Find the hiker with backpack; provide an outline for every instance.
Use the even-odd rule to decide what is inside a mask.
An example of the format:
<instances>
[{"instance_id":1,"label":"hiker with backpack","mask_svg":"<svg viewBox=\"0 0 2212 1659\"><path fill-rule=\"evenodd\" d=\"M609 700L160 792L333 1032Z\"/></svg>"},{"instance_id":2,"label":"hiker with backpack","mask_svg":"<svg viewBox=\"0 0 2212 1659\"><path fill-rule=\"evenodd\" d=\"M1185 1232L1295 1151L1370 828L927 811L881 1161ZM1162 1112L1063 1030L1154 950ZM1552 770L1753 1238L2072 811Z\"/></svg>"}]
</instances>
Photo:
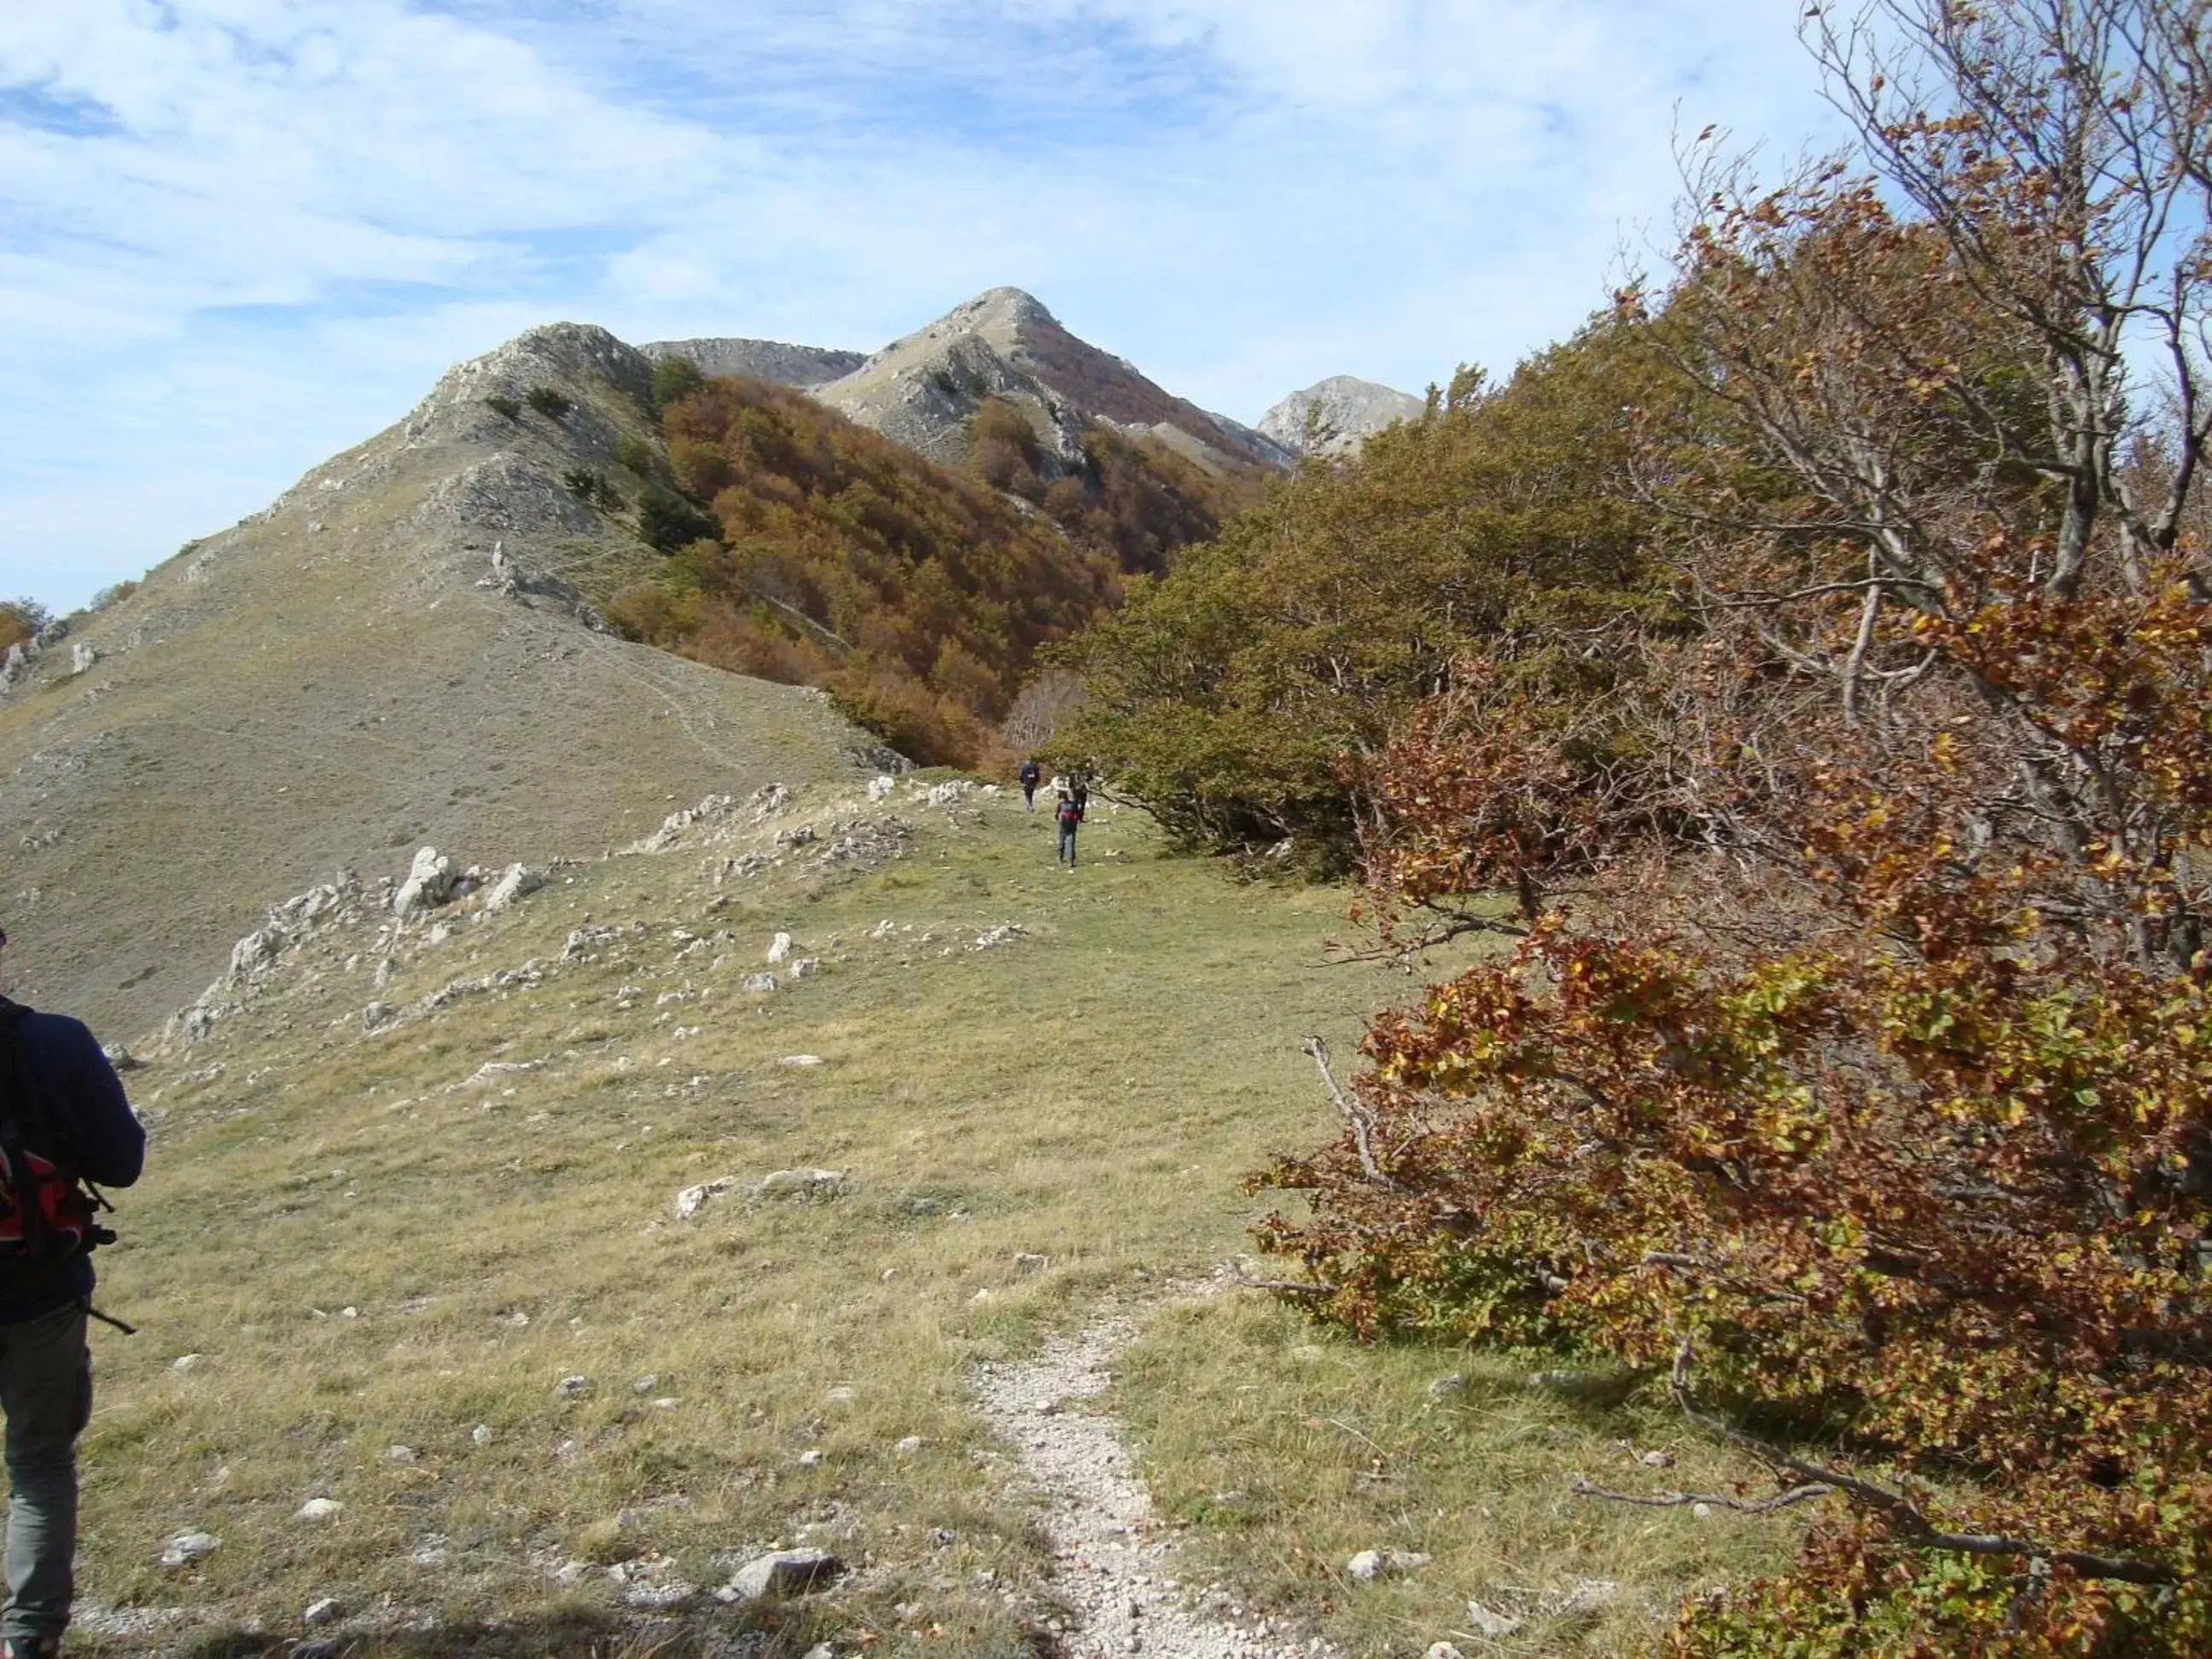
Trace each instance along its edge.
<instances>
[{"instance_id":1,"label":"hiker with backpack","mask_svg":"<svg viewBox=\"0 0 2212 1659\"><path fill-rule=\"evenodd\" d=\"M1023 790L1026 806L1030 812L1034 813L1034 795L1042 776L1041 766L1036 757L1032 757L1024 760L1018 773L1018 778Z\"/></svg>"},{"instance_id":2,"label":"hiker with backpack","mask_svg":"<svg viewBox=\"0 0 2212 1659\"><path fill-rule=\"evenodd\" d=\"M1082 811L1071 798L1067 790L1059 790L1055 810L1055 819L1058 829L1056 863L1064 861L1071 871L1075 866L1076 831L1082 820Z\"/></svg>"},{"instance_id":3,"label":"hiker with backpack","mask_svg":"<svg viewBox=\"0 0 2212 1659\"><path fill-rule=\"evenodd\" d=\"M78 1486L75 1444L90 1414L92 1382L87 1325L94 1285L89 1252L114 1236L97 1223L98 1186L128 1187L141 1172L145 1139L113 1068L87 1026L70 1018L32 1011L0 996L0 1411L5 1414L4 1458L11 1486L3 1559L7 1596L0 1613L0 1659L33 1659L58 1654L73 1603Z\"/></svg>"}]
</instances>

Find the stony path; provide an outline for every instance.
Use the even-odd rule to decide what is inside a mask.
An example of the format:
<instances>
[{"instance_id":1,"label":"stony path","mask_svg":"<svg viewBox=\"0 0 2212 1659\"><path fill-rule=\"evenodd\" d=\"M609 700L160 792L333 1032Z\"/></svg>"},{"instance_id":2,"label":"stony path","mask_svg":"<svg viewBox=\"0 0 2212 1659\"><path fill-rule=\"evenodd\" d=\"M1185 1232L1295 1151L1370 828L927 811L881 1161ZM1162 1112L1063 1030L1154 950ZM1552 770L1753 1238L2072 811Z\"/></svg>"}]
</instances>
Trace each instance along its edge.
<instances>
[{"instance_id":1,"label":"stony path","mask_svg":"<svg viewBox=\"0 0 2212 1659\"><path fill-rule=\"evenodd\" d=\"M978 1374L977 1392L986 1418L1016 1452L1030 1480L1046 1502L1045 1522L1056 1557L1056 1589L1075 1619L1061 1640L1068 1659L1097 1659L1135 1654L1176 1659L1334 1659L1322 1642L1236 1625L1199 1607L1174 1584L1166 1538L1113 1418L1080 1407L1109 1388L1114 1358L1136 1337L1144 1309L1111 1311L1078 1332L1050 1341L1036 1358L1018 1364L985 1365ZM1179 1286L1183 1294L1218 1289L1210 1285Z\"/></svg>"}]
</instances>

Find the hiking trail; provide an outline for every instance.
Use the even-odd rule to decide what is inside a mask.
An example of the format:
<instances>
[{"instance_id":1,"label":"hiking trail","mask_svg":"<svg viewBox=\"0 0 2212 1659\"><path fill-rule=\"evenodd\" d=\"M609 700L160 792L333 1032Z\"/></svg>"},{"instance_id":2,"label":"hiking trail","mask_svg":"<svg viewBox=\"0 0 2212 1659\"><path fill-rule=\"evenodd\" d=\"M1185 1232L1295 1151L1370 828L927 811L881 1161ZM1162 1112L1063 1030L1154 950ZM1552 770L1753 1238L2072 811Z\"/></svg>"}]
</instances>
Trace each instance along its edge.
<instances>
[{"instance_id":1,"label":"hiking trail","mask_svg":"<svg viewBox=\"0 0 2212 1659\"><path fill-rule=\"evenodd\" d=\"M1071 1626L1060 1634L1066 1659L1096 1659L1142 1653L1163 1659L1335 1659L1323 1639L1260 1622L1255 1628L1200 1607L1176 1579L1170 1537L1137 1476L1116 1420L1106 1413L1079 1408L1110 1387L1115 1358L1135 1340L1146 1319L1174 1299L1216 1294L1237 1282L1232 1275L1172 1285L1164 1296L1142 1304L1112 1306L1081 1329L1053 1339L1030 1360L981 1366L975 1389L984 1414L999 1437L1014 1449L1029 1482L1045 1500L1044 1526L1054 1552L1054 1586L1068 1611Z\"/></svg>"}]
</instances>

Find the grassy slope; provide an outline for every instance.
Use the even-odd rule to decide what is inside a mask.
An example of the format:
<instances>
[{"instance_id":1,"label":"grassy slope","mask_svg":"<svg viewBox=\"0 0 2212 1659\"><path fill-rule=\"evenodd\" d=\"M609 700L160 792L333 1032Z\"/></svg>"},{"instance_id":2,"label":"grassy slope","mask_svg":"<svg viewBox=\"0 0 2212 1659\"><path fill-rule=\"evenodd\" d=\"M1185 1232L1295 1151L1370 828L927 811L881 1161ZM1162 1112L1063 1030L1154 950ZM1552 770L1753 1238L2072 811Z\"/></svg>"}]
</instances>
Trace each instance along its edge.
<instances>
[{"instance_id":1,"label":"grassy slope","mask_svg":"<svg viewBox=\"0 0 2212 1659\"><path fill-rule=\"evenodd\" d=\"M1316 1030L1348 1048L1364 1014L1407 983L1376 968L1322 966L1340 896L1232 885L1212 866L1164 859L1134 818L1097 817L1079 873L1054 870L1045 823L1003 797L946 813L903 793L890 805L915 830L903 859L823 871L798 856L716 888L708 868L790 826L883 814L821 787L729 842L574 866L510 913L402 939L380 990L374 920L338 926L289 957L270 991L198 1048L132 1079L157 1118L151 1167L104 1262L103 1301L146 1334L99 1340L101 1405L90 1436L82 1581L99 1604L161 1610L93 1650L224 1651L221 1631L295 1632L304 1603L331 1594L398 1651L454 1652L468 1620L505 1620L510 1652L583 1651L620 1616L610 1564L712 1586L753 1548L809 1537L864 1565L839 1593L784 1614L770 1652L876 1631L883 1653L1028 1654L1052 1593L1026 1508L966 1402L965 1372L1120 1292L1236 1253L1255 1207L1235 1182L1268 1152L1328 1131L1297 1035ZM1439 1356L1361 1352L1312 1336L1262 1300L1243 1294L1162 1320L1122 1389L1168 1510L1194 1525L1193 1565L1241 1571L1267 1603L1331 1621L1363 1653L1419 1652L1471 1595L1589 1573L1671 1590L1747 1547L1719 1522L1574 1504L1561 1495L1566 1468L1609 1475L1645 1422L1534 1398L1493 1367L1455 1405L1428 1406ZM848 1195L820 1204L725 1199L678 1224L671 1200L686 1183L805 1164L851 1171ZM535 959L545 977L364 1036L358 1010ZM1412 1583L1348 1596L1333 1571L1351 1547L1428 1548L1439 1562ZM777 928L824 970L769 997L743 989ZM1519 1651L1608 1650L1626 1626L1535 1626ZM224 1541L195 1569L155 1565L162 1540L198 1528ZM562 962L563 937L586 921L628 928L590 960ZM346 1505L319 1525L291 1518L317 1495ZM977 951L977 933L1010 921L1027 935ZM568 1374L596 1379L581 1399L556 1397ZM478 1078L485 1061L542 1066Z\"/></svg>"},{"instance_id":2,"label":"grassy slope","mask_svg":"<svg viewBox=\"0 0 2212 1659\"><path fill-rule=\"evenodd\" d=\"M345 866L374 872L429 841L466 862L595 852L649 830L670 795L854 774L860 738L814 692L739 678L585 630L559 611L480 590L495 540L531 572L564 574L599 597L660 564L626 526L573 504L557 479L577 461L608 467L617 433L648 439L655 429L633 398L592 366L575 343L588 331L538 330L448 378L414 416L315 469L268 510L169 559L129 599L77 621L72 637L99 653L88 673L64 678L70 646L48 654L37 683L0 701L0 898L25 994L96 1017L116 1039L132 1041L200 993L264 907ZM564 422L526 409L511 422L482 403L483 392L565 386L577 406ZM471 495L453 487L487 462L514 468Z\"/></svg>"}]
</instances>

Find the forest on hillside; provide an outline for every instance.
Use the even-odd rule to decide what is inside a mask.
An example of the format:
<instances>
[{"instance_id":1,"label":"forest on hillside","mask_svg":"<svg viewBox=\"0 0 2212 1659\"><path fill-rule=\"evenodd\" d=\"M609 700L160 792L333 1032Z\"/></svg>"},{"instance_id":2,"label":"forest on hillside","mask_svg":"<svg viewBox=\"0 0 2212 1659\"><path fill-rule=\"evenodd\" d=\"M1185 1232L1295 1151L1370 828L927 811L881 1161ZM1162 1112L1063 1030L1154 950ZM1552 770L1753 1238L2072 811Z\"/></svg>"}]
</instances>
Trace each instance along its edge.
<instances>
[{"instance_id":1,"label":"forest on hillside","mask_svg":"<svg viewBox=\"0 0 2212 1659\"><path fill-rule=\"evenodd\" d=\"M1295 1199L1262 1230L1311 1315L1363 1336L1492 1345L1624 1372L1772 1475L1728 1492L1582 1485L1586 1502L1819 1512L1793 1570L1691 1601L1653 1646L1674 1655L2202 1655L2212 1644L2212 531L2202 476L2212 422L2212 13L2198 0L1882 0L1853 21L1814 8L1802 31L1856 138L1848 152L1768 174L1710 132L1686 148L1688 190L1672 259L1571 339L1495 385L1472 373L1350 464L1309 470L1155 578L1074 645L1087 702L1054 738L1197 846L1357 871L1381 948L1417 966L1444 940L1486 936L1493 951L1370 1028L1355 1077L1315 1048L1344 1132L1254 1178Z\"/></svg>"},{"instance_id":2,"label":"forest on hillside","mask_svg":"<svg viewBox=\"0 0 2212 1659\"><path fill-rule=\"evenodd\" d=\"M988 399L972 419L968 468L954 474L787 388L756 380L704 380L685 359L664 359L656 370L655 399L667 442L666 477L641 452L629 463L641 477L640 531L669 556L657 579L615 595L608 616L626 635L747 675L826 688L849 717L925 764L992 765L1022 732L1004 731L1023 690L1038 678L1040 651L1068 640L1116 604L1125 575L1164 570L1183 545L1208 538L1265 489L1257 468L1212 473L1154 440L1091 428L1073 465L1048 454L1028 416L1012 403Z\"/></svg>"}]
</instances>

